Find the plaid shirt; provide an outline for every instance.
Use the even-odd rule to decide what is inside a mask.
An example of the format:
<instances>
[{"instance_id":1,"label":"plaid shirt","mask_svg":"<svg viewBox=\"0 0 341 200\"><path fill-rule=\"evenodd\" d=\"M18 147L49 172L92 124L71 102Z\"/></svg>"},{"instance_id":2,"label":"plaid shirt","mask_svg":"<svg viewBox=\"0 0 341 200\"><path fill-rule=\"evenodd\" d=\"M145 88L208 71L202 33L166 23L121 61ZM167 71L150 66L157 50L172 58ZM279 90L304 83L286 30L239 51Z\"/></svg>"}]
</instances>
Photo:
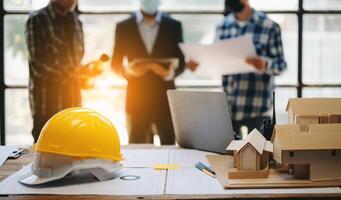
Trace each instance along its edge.
<instances>
[{"instance_id":1,"label":"plaid shirt","mask_svg":"<svg viewBox=\"0 0 341 200\"><path fill-rule=\"evenodd\" d=\"M29 83L30 101L32 114L40 116L45 115L50 116L61 110L69 107L80 106L80 81L75 72L75 68L80 66L84 51L83 32L81 23L75 13L69 13L65 16L61 16L56 14L54 6L50 3L48 6L31 14L26 24L26 41L29 53L29 63L30 79Z\"/></svg>"},{"instance_id":2,"label":"plaid shirt","mask_svg":"<svg viewBox=\"0 0 341 200\"><path fill-rule=\"evenodd\" d=\"M229 75L223 76L223 85L228 97L231 108L232 116L233 120L240 120L268 115L269 110L272 108L272 92L274 88L274 75L278 75L286 69L287 65L284 59L280 28L278 24L268 18L265 13L254 11L252 17L244 24L240 24L235 18L234 14L230 14L226 17L217 25L216 32L216 40L222 40L237 37L246 34L253 34L253 41L257 54L268 61L267 67L265 73L249 73Z\"/></svg>"}]
</instances>

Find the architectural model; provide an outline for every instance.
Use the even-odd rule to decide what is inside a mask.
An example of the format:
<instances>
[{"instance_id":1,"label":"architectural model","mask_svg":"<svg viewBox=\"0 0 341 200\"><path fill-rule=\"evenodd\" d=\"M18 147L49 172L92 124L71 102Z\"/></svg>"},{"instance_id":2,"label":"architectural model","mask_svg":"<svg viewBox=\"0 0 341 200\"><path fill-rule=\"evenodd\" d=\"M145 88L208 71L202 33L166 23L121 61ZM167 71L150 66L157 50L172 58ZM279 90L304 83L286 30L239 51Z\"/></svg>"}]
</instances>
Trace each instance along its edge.
<instances>
[{"instance_id":1,"label":"architectural model","mask_svg":"<svg viewBox=\"0 0 341 200\"><path fill-rule=\"evenodd\" d=\"M337 123L341 123L341 98L295 98L289 99L286 110L289 114L289 123L294 124L314 124Z\"/></svg>"},{"instance_id":2,"label":"architectural model","mask_svg":"<svg viewBox=\"0 0 341 200\"><path fill-rule=\"evenodd\" d=\"M269 153L273 153L273 146L271 142L266 140L262 134L255 128L244 140L236 140L232 141L226 149L228 151L233 152L234 160L234 168L229 170L229 174L228 175L230 179L237 178L266 178L268 174Z\"/></svg>"},{"instance_id":3,"label":"architectural model","mask_svg":"<svg viewBox=\"0 0 341 200\"><path fill-rule=\"evenodd\" d=\"M295 178L300 179L309 179L314 181L318 180L341 179L341 124L316 124L314 125L276 125L275 128L272 140L274 148L273 157L277 164L287 167L290 173L294 175Z\"/></svg>"}]
</instances>

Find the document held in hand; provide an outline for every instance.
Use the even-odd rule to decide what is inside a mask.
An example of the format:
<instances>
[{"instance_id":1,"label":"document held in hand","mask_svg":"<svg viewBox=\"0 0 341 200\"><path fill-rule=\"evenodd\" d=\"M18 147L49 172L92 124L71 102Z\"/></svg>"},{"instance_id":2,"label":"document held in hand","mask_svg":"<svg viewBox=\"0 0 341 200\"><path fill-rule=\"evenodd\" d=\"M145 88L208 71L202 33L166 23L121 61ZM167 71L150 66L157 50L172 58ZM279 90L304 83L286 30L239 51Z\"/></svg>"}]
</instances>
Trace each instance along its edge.
<instances>
[{"instance_id":1,"label":"document held in hand","mask_svg":"<svg viewBox=\"0 0 341 200\"><path fill-rule=\"evenodd\" d=\"M168 68L170 66L174 68L174 69L178 68L179 63L179 59L177 58L162 58L146 59L140 58L142 59L135 59L130 63L131 65L140 64L144 64L146 65L150 63L157 63L164 67L164 68Z\"/></svg>"},{"instance_id":2,"label":"document held in hand","mask_svg":"<svg viewBox=\"0 0 341 200\"><path fill-rule=\"evenodd\" d=\"M253 34L249 34L235 38L223 40L212 44L195 44L183 43L179 44L180 47L185 56L186 57L195 61L199 63L198 70L203 73L211 75L219 76L223 75L240 73L255 72L256 70L254 67L246 63L246 58L251 57L255 57L257 56L253 42Z\"/></svg>"}]
</instances>

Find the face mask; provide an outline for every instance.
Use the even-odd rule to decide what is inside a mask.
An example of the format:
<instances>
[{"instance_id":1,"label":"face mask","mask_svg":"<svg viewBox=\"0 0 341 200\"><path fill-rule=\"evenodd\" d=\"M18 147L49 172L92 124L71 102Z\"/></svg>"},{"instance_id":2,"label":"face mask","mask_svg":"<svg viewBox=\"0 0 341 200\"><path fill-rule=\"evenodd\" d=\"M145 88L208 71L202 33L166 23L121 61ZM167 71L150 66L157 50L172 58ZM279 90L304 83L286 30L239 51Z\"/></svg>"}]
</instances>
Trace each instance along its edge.
<instances>
[{"instance_id":1,"label":"face mask","mask_svg":"<svg viewBox=\"0 0 341 200\"><path fill-rule=\"evenodd\" d=\"M140 4L141 8L142 11L148 14L153 14L157 13L158 9L158 8L160 5L160 0L140 0Z\"/></svg>"},{"instance_id":2,"label":"face mask","mask_svg":"<svg viewBox=\"0 0 341 200\"><path fill-rule=\"evenodd\" d=\"M227 4L230 11L234 13L238 13L242 11L244 8L245 7L244 4L242 4L240 0L227 0Z\"/></svg>"}]
</instances>

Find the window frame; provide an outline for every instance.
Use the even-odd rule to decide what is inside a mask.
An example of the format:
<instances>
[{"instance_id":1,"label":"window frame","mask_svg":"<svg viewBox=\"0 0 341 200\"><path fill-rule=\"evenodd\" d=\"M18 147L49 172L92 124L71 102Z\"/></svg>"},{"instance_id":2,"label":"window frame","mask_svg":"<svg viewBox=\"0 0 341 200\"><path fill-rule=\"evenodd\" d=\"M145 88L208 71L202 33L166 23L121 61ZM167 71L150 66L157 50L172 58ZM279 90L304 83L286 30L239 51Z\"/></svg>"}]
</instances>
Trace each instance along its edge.
<instances>
[{"instance_id":1,"label":"window frame","mask_svg":"<svg viewBox=\"0 0 341 200\"><path fill-rule=\"evenodd\" d=\"M297 78L297 84L277 84L276 87L281 88L295 88L297 91L297 97L302 97L302 92L304 88L341 88L341 82L336 84L305 84L302 79L303 65L303 18L305 14L320 14L324 15L329 14L341 14L341 10L305 10L303 6L303 0L298 0L298 10L275 10L271 11L267 10L262 10L269 14L294 14L297 16L298 36L298 50L297 71L298 69ZM4 67L4 16L11 14L29 14L31 11L27 11L19 10L18 11L12 10L6 11L4 8L4 0L0 7L0 44L1 48L0 53L0 118L0 144L5 146L5 102L5 90L10 89L27 89L29 86L11 85L6 85L5 80ZM221 14L222 10L211 10L172 10L165 12L172 14ZM77 7L75 11L81 14L85 14L89 15L94 14L127 14L131 13L131 10L111 11L112 12L102 11L80 11ZM179 88L220 88L221 84L215 83L214 84L200 85L189 85L191 84L178 85ZM115 88L122 88L122 86L112 86Z\"/></svg>"}]
</instances>

